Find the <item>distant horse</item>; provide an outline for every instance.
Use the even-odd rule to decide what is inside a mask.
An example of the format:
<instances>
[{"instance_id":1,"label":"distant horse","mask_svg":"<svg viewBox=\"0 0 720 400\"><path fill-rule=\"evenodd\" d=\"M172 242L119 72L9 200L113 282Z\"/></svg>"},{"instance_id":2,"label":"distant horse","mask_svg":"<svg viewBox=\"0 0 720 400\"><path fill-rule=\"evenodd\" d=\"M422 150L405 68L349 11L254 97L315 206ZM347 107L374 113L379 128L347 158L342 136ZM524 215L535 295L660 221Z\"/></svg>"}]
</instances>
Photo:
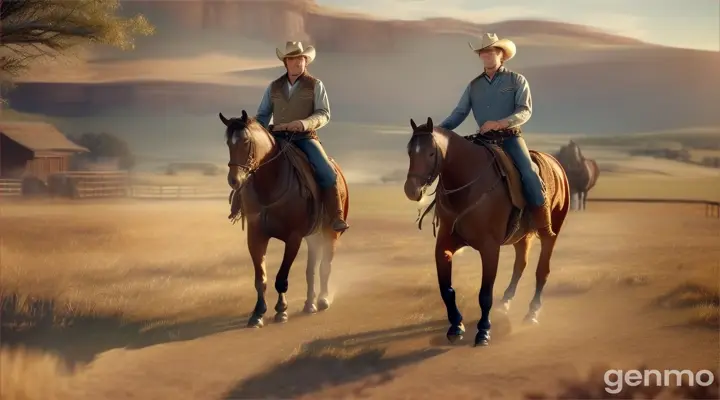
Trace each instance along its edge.
<instances>
[{"instance_id":1,"label":"distant horse","mask_svg":"<svg viewBox=\"0 0 720 400\"><path fill-rule=\"evenodd\" d=\"M275 280L275 288L279 295L275 310L275 322L286 322L288 318L286 293L288 289L288 275L304 238L308 246L306 278L307 282L307 294L304 310L307 314L330 308L328 284L336 243L341 234L331 230L330 221L321 205L318 186L307 158L292 142L292 133L287 133L287 139L277 139L260 124L243 110L241 118L225 118L222 113L218 115L226 127L226 138L230 153L228 183L233 190L230 197L232 208L230 219L234 221L247 219L247 242L255 273L255 287L258 295L257 302L248 323L248 327L260 327L264 326L263 317L267 310L265 295L267 285L265 257L270 238L277 238L285 243L284 255ZM338 187L343 188L344 218L348 216L349 198L348 186L339 166L331 159L336 170ZM318 257L321 253L320 274L320 292L316 305L315 274Z\"/></svg>"},{"instance_id":2,"label":"distant horse","mask_svg":"<svg viewBox=\"0 0 720 400\"><path fill-rule=\"evenodd\" d=\"M567 145L562 147L558 153L557 158L565 170L568 177L571 194L571 206L573 200L577 195L577 206L570 208L581 210L586 209L587 197L588 192L596 185L600 172L596 160L585 158L577 144L571 139Z\"/></svg>"},{"instance_id":3,"label":"distant horse","mask_svg":"<svg viewBox=\"0 0 720 400\"><path fill-rule=\"evenodd\" d=\"M516 256L511 281L503 296L504 309L508 310L527 262L532 238L538 232L525 208L525 199L522 194L520 175L508 155L498 146L483 140L472 142L452 131L433 126L432 118L428 118L427 123L418 127L411 118L412 136L408 144L408 152L410 160L404 191L409 200L418 201L435 179L439 178L434 202L435 212L434 224L439 222L435 248L435 259L441 296L446 307L450 326L446 337L452 342L461 339L465 331L462 316L457 307L455 291L452 286L452 257L460 249L468 245L479 251L482 261L482 282L479 295L481 313L474 345L488 345L490 336L490 312L493 302L493 289L497 272L501 246L513 244ZM536 271L536 290L524 321L535 323L542 303L542 293L550 271L550 262L555 244L569 208L568 183L562 167L552 156L531 150L531 157L540 174L551 209L551 222L555 237L540 236L541 252ZM432 203L419 218L420 223L433 205Z\"/></svg>"}]
</instances>

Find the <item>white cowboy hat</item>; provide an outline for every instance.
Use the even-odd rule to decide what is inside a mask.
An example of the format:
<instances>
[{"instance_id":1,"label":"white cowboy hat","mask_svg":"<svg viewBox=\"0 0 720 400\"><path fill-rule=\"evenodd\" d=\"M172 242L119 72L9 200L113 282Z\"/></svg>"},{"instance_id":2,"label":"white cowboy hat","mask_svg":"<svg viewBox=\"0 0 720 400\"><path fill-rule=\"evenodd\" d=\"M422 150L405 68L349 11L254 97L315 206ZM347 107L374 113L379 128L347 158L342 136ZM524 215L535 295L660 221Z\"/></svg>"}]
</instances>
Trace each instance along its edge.
<instances>
[{"instance_id":1,"label":"white cowboy hat","mask_svg":"<svg viewBox=\"0 0 720 400\"><path fill-rule=\"evenodd\" d=\"M285 50L283 51L276 47L276 53L278 58L283 62L285 58L290 57L305 56L307 59L307 64L311 64L316 56L316 51L314 47L310 46L304 47L302 42L296 42L288 41L285 45Z\"/></svg>"},{"instance_id":2,"label":"white cowboy hat","mask_svg":"<svg viewBox=\"0 0 720 400\"><path fill-rule=\"evenodd\" d=\"M511 40L505 39L498 39L497 35L493 33L487 33L482 36L481 41L478 48L474 47L472 43L468 42L468 44L473 51L477 53L486 48L491 47L495 47L499 48L503 50L505 54L505 61L509 60L515 56L516 52L516 45Z\"/></svg>"}]
</instances>

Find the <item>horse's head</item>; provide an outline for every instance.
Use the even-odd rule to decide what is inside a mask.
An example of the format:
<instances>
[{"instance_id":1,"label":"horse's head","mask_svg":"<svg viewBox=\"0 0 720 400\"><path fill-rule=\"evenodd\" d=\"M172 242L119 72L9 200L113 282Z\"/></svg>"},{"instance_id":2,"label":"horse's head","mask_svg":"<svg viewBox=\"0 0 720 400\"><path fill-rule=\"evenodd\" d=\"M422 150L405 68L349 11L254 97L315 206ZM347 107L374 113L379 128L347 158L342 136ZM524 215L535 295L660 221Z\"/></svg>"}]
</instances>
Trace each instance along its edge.
<instances>
[{"instance_id":1,"label":"horse's head","mask_svg":"<svg viewBox=\"0 0 720 400\"><path fill-rule=\"evenodd\" d=\"M562 146L559 155L559 161L564 164L572 167L577 165L582 164L583 160L582 152L576 142L571 139L566 146Z\"/></svg>"},{"instance_id":2,"label":"horse's head","mask_svg":"<svg viewBox=\"0 0 720 400\"><path fill-rule=\"evenodd\" d=\"M226 127L225 135L229 151L230 158L229 162L228 183L234 191L241 188L252 173L259 167L259 163L256 145L260 137L265 132L261 125L252 118L249 117L245 110L242 110L242 114L240 118L226 118L221 112L218 116Z\"/></svg>"},{"instance_id":3,"label":"horse's head","mask_svg":"<svg viewBox=\"0 0 720 400\"><path fill-rule=\"evenodd\" d=\"M440 174L442 159L442 152L433 134L434 128L432 119L428 118L427 123L419 126L411 119L410 124L412 128L412 135L408 143L407 148L410 162L404 188L405 193L408 198L413 201L419 201L422 197L427 189Z\"/></svg>"}]
</instances>

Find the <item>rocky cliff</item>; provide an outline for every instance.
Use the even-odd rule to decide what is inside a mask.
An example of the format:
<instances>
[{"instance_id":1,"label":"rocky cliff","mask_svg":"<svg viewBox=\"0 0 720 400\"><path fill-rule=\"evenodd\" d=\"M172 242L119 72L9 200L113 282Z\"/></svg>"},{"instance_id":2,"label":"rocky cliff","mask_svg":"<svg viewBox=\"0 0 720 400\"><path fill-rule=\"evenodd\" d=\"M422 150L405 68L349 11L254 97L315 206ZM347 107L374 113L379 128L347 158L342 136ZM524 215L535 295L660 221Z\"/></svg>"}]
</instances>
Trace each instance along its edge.
<instances>
[{"instance_id":1,"label":"rocky cliff","mask_svg":"<svg viewBox=\"0 0 720 400\"><path fill-rule=\"evenodd\" d=\"M408 41L425 40L441 35L477 36L484 31L495 31L505 36L522 36L536 34L566 36L589 43L608 44L638 44L637 40L606 34L583 26L544 21L511 21L484 25L444 18L439 18L416 21L383 20L364 15L350 14L324 8L310 0L126 0L122 8L129 13L144 13L163 33L197 31L221 33L277 43L289 40L308 40L326 52L369 52L378 53L393 52L406 45Z\"/></svg>"}]
</instances>

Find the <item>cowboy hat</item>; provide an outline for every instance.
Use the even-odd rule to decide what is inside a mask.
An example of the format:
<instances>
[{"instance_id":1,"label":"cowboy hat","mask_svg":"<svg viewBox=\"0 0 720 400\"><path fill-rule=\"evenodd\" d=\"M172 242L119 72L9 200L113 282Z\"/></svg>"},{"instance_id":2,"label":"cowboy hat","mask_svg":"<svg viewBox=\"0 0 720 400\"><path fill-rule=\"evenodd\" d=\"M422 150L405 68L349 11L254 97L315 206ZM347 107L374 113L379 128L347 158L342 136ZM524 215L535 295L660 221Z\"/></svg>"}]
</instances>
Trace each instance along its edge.
<instances>
[{"instance_id":1,"label":"cowboy hat","mask_svg":"<svg viewBox=\"0 0 720 400\"><path fill-rule=\"evenodd\" d=\"M316 51L314 47L310 46L304 47L302 42L296 42L288 41L285 45L285 50L283 51L276 47L276 53L278 58L282 61L288 57L292 57L303 56L307 58L307 64L310 64L314 59L316 55Z\"/></svg>"},{"instance_id":2,"label":"cowboy hat","mask_svg":"<svg viewBox=\"0 0 720 400\"><path fill-rule=\"evenodd\" d=\"M473 51L477 53L487 48L492 47L500 48L505 54L505 61L509 60L515 56L516 52L516 45L511 40L505 39L498 39L497 35L493 33L487 33L482 36L481 41L479 47L474 47L472 43L468 42L468 44Z\"/></svg>"}]
</instances>

